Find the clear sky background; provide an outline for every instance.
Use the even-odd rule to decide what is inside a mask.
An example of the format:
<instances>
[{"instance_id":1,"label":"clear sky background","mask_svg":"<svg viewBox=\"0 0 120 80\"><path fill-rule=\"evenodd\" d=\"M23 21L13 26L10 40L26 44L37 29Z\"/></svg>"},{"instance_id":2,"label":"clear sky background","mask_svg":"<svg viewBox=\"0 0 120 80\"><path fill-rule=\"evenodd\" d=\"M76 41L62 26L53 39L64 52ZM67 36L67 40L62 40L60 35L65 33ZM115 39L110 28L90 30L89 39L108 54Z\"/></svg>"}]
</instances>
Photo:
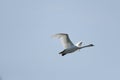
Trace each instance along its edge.
<instances>
[{"instance_id":1,"label":"clear sky background","mask_svg":"<svg viewBox=\"0 0 120 80\"><path fill-rule=\"evenodd\" d=\"M120 80L120 0L0 0L0 80ZM57 53L63 50L63 48L59 40L51 38L52 35L58 33L62 33L60 32L68 33L73 43L77 43L78 41L82 41L84 45L92 43L96 46L89 48L83 49L72 54L69 54L63 57Z\"/></svg>"}]
</instances>

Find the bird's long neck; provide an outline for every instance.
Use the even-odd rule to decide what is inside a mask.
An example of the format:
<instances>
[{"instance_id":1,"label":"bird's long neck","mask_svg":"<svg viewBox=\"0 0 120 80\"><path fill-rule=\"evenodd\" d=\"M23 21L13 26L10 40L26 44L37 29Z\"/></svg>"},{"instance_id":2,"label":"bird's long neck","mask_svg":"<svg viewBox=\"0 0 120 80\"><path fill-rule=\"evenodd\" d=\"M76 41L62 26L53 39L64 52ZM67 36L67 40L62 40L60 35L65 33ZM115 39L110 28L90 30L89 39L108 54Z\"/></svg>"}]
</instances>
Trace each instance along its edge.
<instances>
[{"instance_id":1,"label":"bird's long neck","mask_svg":"<svg viewBox=\"0 0 120 80\"><path fill-rule=\"evenodd\" d=\"M83 46L78 48L80 49L88 47L91 47L95 45L92 44L88 44L90 45Z\"/></svg>"}]
</instances>

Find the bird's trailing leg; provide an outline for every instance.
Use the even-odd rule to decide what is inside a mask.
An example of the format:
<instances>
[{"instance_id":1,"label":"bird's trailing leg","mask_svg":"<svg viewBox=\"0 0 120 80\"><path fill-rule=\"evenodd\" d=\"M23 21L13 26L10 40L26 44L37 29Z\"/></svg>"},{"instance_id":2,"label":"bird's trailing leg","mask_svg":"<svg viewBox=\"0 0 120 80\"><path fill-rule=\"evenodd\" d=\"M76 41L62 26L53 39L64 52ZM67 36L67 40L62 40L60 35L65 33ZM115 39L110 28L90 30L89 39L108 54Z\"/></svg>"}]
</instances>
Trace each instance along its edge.
<instances>
[{"instance_id":1,"label":"bird's trailing leg","mask_svg":"<svg viewBox=\"0 0 120 80\"><path fill-rule=\"evenodd\" d=\"M61 54L63 56L67 54L63 52L65 52L65 51L64 49L63 51L58 54Z\"/></svg>"}]
</instances>

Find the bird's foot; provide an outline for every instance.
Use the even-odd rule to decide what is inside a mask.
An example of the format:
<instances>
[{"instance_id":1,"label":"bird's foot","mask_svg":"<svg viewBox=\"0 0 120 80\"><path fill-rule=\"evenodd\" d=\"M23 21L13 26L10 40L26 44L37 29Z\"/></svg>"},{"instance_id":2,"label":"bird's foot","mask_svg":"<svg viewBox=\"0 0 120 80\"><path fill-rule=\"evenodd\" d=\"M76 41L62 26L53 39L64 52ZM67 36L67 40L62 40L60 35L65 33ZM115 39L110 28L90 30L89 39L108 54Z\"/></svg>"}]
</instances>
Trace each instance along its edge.
<instances>
[{"instance_id":1,"label":"bird's foot","mask_svg":"<svg viewBox=\"0 0 120 80\"><path fill-rule=\"evenodd\" d=\"M63 56L67 54L62 54L62 56Z\"/></svg>"}]
</instances>

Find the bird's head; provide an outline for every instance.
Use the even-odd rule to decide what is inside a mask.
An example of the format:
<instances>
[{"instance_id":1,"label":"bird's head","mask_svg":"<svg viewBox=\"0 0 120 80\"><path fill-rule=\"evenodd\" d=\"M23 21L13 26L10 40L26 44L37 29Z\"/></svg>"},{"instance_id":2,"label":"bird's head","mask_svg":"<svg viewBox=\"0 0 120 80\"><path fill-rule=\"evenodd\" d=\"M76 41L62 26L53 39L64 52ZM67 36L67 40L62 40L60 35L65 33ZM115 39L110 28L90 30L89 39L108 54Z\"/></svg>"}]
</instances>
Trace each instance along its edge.
<instances>
[{"instance_id":1,"label":"bird's head","mask_svg":"<svg viewBox=\"0 0 120 80\"><path fill-rule=\"evenodd\" d=\"M89 44L88 46L95 46L93 44Z\"/></svg>"}]
</instances>

